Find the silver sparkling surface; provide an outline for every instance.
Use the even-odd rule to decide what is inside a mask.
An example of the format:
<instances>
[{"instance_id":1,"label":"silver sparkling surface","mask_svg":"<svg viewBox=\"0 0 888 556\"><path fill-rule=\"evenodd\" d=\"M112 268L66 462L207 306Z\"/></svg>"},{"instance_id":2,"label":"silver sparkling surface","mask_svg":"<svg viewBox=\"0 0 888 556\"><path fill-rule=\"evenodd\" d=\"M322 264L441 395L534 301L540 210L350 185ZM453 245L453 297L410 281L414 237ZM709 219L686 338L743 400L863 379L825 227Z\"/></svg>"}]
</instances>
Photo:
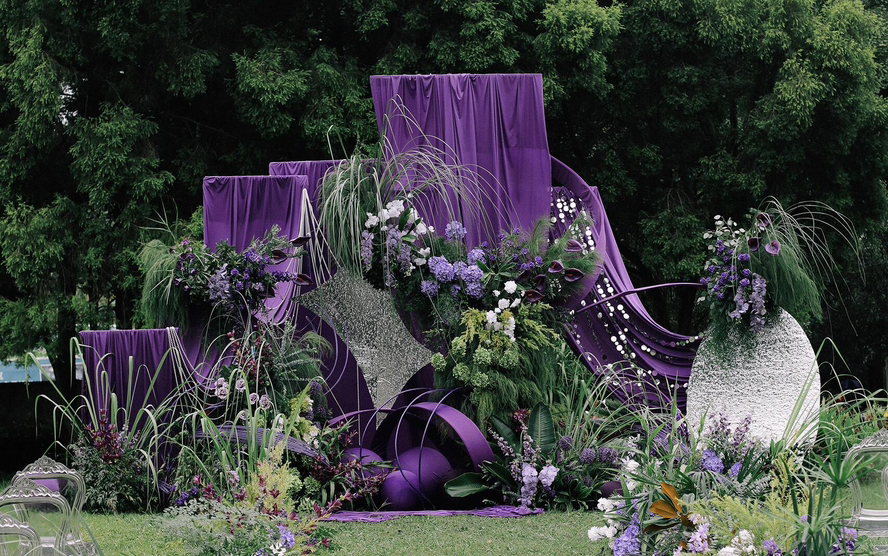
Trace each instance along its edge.
<instances>
[{"instance_id":1,"label":"silver sparkling surface","mask_svg":"<svg viewBox=\"0 0 888 556\"><path fill-rule=\"evenodd\" d=\"M696 426L707 411L709 415L724 413L735 426L748 415L752 416L751 434L765 441L781 439L795 407L809 381L813 381L805 394L800 413L803 422L818 409L820 397L820 381L814 351L803 329L791 315L779 308L752 345L742 345L736 332L728 333L727 345L715 350L708 337L704 339L694 360L687 390L687 413L689 421Z\"/></svg>"},{"instance_id":2,"label":"silver sparkling surface","mask_svg":"<svg viewBox=\"0 0 888 556\"><path fill-rule=\"evenodd\" d=\"M314 290L297 298L298 302L319 315L334 328L348 345L363 373L376 407L391 407L390 399L401 391L409 378L430 361L432 352L416 341L404 325L396 311L390 294L376 289L362 278L340 271L329 280Z\"/></svg>"}]
</instances>

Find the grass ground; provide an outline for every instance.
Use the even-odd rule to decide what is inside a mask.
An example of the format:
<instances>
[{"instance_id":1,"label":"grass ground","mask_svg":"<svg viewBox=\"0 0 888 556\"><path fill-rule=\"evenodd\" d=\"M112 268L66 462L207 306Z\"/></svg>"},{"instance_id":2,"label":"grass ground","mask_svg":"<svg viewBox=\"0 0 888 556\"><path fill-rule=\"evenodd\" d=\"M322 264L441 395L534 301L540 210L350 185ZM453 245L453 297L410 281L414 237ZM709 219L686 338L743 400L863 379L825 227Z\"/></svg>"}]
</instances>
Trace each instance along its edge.
<instances>
[{"instance_id":1,"label":"grass ground","mask_svg":"<svg viewBox=\"0 0 888 556\"><path fill-rule=\"evenodd\" d=\"M595 513L554 513L522 518L498 519L475 517L415 517L374 524L356 523L343 524L331 523L325 525L333 539L334 551L318 553L354 556L414 556L418 554L451 555L503 555L516 556L597 554L606 544L592 545L587 538L587 529L599 519ZM134 514L113 516L87 515L86 521L106 556L182 556L186 554L182 545L161 539L152 525L149 516Z\"/></svg>"}]
</instances>

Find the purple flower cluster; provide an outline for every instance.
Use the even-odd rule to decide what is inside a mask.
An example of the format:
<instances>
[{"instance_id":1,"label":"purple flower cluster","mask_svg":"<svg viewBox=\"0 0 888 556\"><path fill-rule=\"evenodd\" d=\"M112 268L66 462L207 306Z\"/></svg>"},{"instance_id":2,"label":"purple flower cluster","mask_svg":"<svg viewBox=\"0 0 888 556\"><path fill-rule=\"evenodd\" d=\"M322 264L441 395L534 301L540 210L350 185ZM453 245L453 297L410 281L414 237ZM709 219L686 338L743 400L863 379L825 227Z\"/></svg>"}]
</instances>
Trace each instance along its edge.
<instances>
[{"instance_id":1,"label":"purple flower cluster","mask_svg":"<svg viewBox=\"0 0 888 556\"><path fill-rule=\"evenodd\" d=\"M637 512L633 517L630 525L626 529L621 536L614 541L613 552L613 556L635 556L641 553L641 547L640 536L641 532L640 525L640 519Z\"/></svg>"},{"instance_id":2,"label":"purple flower cluster","mask_svg":"<svg viewBox=\"0 0 888 556\"><path fill-rule=\"evenodd\" d=\"M858 542L858 533L855 529L847 527L843 527L842 534L837 544L833 545L830 555L849 554L853 554Z\"/></svg>"},{"instance_id":3,"label":"purple flower cluster","mask_svg":"<svg viewBox=\"0 0 888 556\"><path fill-rule=\"evenodd\" d=\"M766 552L766 556L783 556L783 553L776 541L774 539L770 539L763 542L762 548Z\"/></svg>"},{"instance_id":4,"label":"purple flower cluster","mask_svg":"<svg viewBox=\"0 0 888 556\"><path fill-rule=\"evenodd\" d=\"M452 221L446 225L445 230L445 235L448 240L453 241L458 241L463 239L467 235L467 231L465 227L460 222L456 221Z\"/></svg>"},{"instance_id":5,"label":"purple flower cluster","mask_svg":"<svg viewBox=\"0 0 888 556\"><path fill-rule=\"evenodd\" d=\"M689 550L694 553L706 553L710 548L709 531L711 527L710 523L704 522L692 533L687 542Z\"/></svg>"},{"instance_id":6,"label":"purple flower cluster","mask_svg":"<svg viewBox=\"0 0 888 556\"><path fill-rule=\"evenodd\" d=\"M705 470L721 474L724 470L724 463L715 451L711 450L703 450L703 459L701 465L702 469Z\"/></svg>"},{"instance_id":7,"label":"purple flower cluster","mask_svg":"<svg viewBox=\"0 0 888 556\"><path fill-rule=\"evenodd\" d=\"M452 282L458 279L462 281L462 286L453 283L452 292L455 296L464 289L466 295L475 298L482 298L484 294L483 283L484 273L477 264L467 264L461 260L451 264L444 256L436 256L430 258L428 262L429 269L437 281L423 281L420 286L423 293L432 296L437 295L439 284Z\"/></svg>"},{"instance_id":8,"label":"purple flower cluster","mask_svg":"<svg viewBox=\"0 0 888 556\"><path fill-rule=\"evenodd\" d=\"M369 270L372 266L373 254L373 242L375 238L374 234L367 231L362 231L361 252L361 257L365 270Z\"/></svg>"}]
</instances>

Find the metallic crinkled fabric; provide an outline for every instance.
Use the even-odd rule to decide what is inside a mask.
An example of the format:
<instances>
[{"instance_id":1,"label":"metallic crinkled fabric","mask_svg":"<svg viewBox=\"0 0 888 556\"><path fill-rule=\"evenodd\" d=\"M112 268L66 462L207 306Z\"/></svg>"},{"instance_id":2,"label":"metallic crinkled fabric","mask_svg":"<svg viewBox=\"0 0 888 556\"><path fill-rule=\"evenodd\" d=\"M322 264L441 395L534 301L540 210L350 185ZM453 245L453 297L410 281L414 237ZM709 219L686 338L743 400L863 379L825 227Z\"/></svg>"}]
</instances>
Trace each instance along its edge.
<instances>
[{"instance_id":1,"label":"metallic crinkled fabric","mask_svg":"<svg viewBox=\"0 0 888 556\"><path fill-rule=\"evenodd\" d=\"M395 397L415 373L430 361L433 352L417 342L406 328L396 311L390 294L375 288L362 278L340 270L329 280L312 291L297 298L298 303L313 311L335 328L347 344L361 369L376 407L390 407Z\"/></svg>"},{"instance_id":2,"label":"metallic crinkled fabric","mask_svg":"<svg viewBox=\"0 0 888 556\"><path fill-rule=\"evenodd\" d=\"M796 320L786 310L778 309L769 318L764 331L758 335L752 345L739 341L739 334L731 329L725 341L727 345L715 349L709 337L704 338L693 364L687 391L687 414L690 427L695 429L706 411L710 417L722 412L732 425L736 425L748 415L752 417L750 434L767 442L782 438L797 401L805 395L796 425L806 423L820 406L820 379L814 351L804 331Z\"/></svg>"}]
</instances>

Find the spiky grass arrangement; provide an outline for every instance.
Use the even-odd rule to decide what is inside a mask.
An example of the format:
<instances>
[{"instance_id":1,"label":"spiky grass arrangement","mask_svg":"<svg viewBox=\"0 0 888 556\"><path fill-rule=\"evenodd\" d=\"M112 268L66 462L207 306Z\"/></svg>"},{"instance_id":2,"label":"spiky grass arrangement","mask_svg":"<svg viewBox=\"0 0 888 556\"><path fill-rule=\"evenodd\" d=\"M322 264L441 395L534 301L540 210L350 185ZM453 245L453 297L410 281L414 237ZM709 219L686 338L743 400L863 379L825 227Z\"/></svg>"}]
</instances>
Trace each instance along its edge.
<instances>
[{"instance_id":1,"label":"spiky grass arrangement","mask_svg":"<svg viewBox=\"0 0 888 556\"><path fill-rule=\"evenodd\" d=\"M359 148L358 153L339 163L324 178L319 192L317 221L323 237L313 240L312 262L314 269L329 269L329 262L321 260L322 254L330 254L336 266L358 276L362 275L361 240L368 214L373 216L393 201L402 201L416 207L425 217L446 215L446 221L459 221L492 238L503 222L509 230L514 211L510 207L510 202L495 179L485 177L483 170L461 165L456 156L440 139L423 134L415 119L400 102L394 101L386 119L389 125L394 118L405 121L408 128L416 132L410 143L397 148L384 132L379 143L369 148ZM488 214L483 207L501 205L504 199L507 206L496 214ZM311 208L303 206L303 220L311 220L314 215L304 213ZM496 197L500 198L498 203L489 202ZM318 276L318 281L323 282L326 276Z\"/></svg>"}]
</instances>

